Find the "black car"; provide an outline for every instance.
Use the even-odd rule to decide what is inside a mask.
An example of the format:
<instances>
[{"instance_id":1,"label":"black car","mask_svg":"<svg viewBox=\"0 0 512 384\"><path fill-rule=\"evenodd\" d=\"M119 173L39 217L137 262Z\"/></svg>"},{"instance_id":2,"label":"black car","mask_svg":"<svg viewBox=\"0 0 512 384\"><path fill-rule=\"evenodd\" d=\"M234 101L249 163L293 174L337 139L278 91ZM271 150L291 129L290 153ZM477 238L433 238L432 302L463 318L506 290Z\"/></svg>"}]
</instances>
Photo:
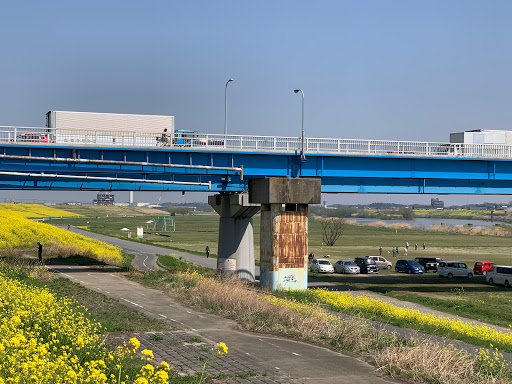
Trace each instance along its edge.
<instances>
[{"instance_id":1,"label":"black car","mask_svg":"<svg viewBox=\"0 0 512 384\"><path fill-rule=\"evenodd\" d=\"M414 260L423 266L425 270L426 273L430 270L434 272L435 273L437 272L438 264L441 260L440 258L426 257L418 257Z\"/></svg>"},{"instance_id":2,"label":"black car","mask_svg":"<svg viewBox=\"0 0 512 384\"><path fill-rule=\"evenodd\" d=\"M357 257L355 258L355 262L360 268L360 273L379 273L379 269L374 259L373 259L369 257Z\"/></svg>"}]
</instances>

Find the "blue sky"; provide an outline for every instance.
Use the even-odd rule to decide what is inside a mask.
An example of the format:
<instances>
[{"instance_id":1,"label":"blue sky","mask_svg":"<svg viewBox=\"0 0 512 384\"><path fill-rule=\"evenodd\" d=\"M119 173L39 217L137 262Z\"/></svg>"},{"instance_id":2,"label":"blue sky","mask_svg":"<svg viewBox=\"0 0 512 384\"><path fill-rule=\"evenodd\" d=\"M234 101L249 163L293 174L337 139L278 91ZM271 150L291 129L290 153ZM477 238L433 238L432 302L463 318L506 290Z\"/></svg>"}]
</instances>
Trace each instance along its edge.
<instances>
[{"instance_id":1,"label":"blue sky","mask_svg":"<svg viewBox=\"0 0 512 384\"><path fill-rule=\"evenodd\" d=\"M511 1L400 1L355 1L144 1L33 1L3 2L0 13L0 87L0 125L43 126L45 112L55 110L174 115L177 128L222 134L224 127L224 92L227 79L235 78L228 88L228 132L235 134L301 136L301 98L292 89L301 88L305 95L305 128L307 137L325 137L427 141L449 141L449 133L472 129L510 129L512 96Z\"/></svg>"}]
</instances>

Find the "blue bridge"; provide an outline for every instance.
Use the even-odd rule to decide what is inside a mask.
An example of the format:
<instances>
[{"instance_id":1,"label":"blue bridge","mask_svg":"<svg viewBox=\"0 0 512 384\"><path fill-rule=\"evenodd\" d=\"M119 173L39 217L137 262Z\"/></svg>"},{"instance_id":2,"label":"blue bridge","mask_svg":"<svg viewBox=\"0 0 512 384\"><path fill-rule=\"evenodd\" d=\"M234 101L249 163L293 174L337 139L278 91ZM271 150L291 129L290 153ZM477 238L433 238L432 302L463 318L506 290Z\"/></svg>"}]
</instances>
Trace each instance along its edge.
<instances>
[{"instance_id":1,"label":"blue bridge","mask_svg":"<svg viewBox=\"0 0 512 384\"><path fill-rule=\"evenodd\" d=\"M300 157L300 138L261 137L225 135L199 135L186 141L170 140L168 145L162 145L157 135L129 135L125 132L120 136L77 131L53 134L56 140L37 140L25 133L6 135L4 127L4 139L0 138L0 189L54 190L179 191L239 192L248 190L248 180L267 177L321 178L321 192L326 193L488 194L512 194L512 147L504 146L329 139L306 139L305 160Z\"/></svg>"}]
</instances>

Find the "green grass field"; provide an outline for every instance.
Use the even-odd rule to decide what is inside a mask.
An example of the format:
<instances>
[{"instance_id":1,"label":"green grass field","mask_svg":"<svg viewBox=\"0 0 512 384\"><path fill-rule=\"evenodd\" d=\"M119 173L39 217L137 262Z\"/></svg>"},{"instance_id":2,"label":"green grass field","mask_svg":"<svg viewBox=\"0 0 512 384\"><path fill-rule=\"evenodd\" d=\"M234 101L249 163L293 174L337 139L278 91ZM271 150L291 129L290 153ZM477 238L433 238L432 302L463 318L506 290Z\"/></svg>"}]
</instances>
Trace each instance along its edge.
<instances>
[{"instance_id":1,"label":"green grass field","mask_svg":"<svg viewBox=\"0 0 512 384\"><path fill-rule=\"evenodd\" d=\"M420 256L439 257L445 260L460 260L471 264L479 260L487 260L502 264L512 264L512 238L495 236L454 234L416 229L398 229L345 225L343 234L333 247L322 245L322 230L320 222L309 220L309 250L314 252L317 258L329 254L331 260L350 259L358 256L379 255L379 247L383 247L383 256L392 260L391 247L399 247L401 253L398 257L403 258L403 247L409 242L408 259ZM136 226L144 226L144 240L153 244L203 254L205 247L209 245L212 255L217 255L218 228L219 216L215 214L206 214L179 216L174 216L176 223L176 231L163 231L161 225L154 230L154 224L145 222L155 220L158 214L137 216L126 211L124 216L107 216L95 207L95 217L66 219L54 223L62 225L87 226L91 231L107 235L127 238L127 232L120 229L127 228L132 232L132 239L136 236ZM254 216L255 257L259 259L259 216ZM414 250L414 243L418 243L418 250ZM421 249L424 241L426 245L426 250ZM81 214L88 214L82 210Z\"/></svg>"}]
</instances>

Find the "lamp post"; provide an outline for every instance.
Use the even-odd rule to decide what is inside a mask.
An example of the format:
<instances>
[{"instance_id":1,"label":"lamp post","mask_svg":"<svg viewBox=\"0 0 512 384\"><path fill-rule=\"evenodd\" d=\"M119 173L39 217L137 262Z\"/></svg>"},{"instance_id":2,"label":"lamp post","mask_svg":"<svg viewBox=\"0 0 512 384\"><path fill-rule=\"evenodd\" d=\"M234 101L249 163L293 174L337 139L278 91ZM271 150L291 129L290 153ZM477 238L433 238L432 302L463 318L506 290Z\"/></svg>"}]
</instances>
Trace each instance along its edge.
<instances>
[{"instance_id":1,"label":"lamp post","mask_svg":"<svg viewBox=\"0 0 512 384\"><path fill-rule=\"evenodd\" d=\"M233 81L234 81L234 79L230 79L226 82L225 89L225 124L224 135L227 135L227 88L229 83Z\"/></svg>"},{"instance_id":2,"label":"lamp post","mask_svg":"<svg viewBox=\"0 0 512 384\"><path fill-rule=\"evenodd\" d=\"M305 160L304 147L304 92L300 89L295 89L294 92L296 93L301 92L302 96L302 131L301 150L301 160Z\"/></svg>"}]
</instances>

